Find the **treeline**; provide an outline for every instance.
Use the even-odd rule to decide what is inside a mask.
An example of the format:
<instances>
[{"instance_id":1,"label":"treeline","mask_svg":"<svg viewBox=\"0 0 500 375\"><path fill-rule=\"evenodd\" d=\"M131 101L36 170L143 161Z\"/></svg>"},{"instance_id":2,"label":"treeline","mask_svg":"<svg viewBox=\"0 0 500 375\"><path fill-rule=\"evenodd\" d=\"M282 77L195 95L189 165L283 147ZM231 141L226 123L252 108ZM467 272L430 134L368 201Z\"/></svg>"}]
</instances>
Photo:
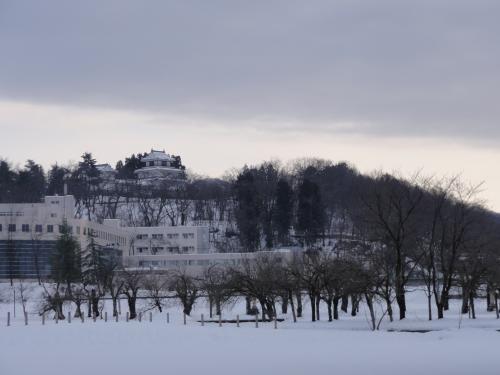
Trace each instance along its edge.
<instances>
[{"instance_id":1,"label":"treeline","mask_svg":"<svg viewBox=\"0 0 500 375\"><path fill-rule=\"evenodd\" d=\"M500 227L498 215L486 209L478 199L478 188L466 184L458 178L427 178L420 175L404 178L381 173L364 175L345 163L334 163L322 160L300 160L284 167L278 162L266 162L257 166L246 166L218 180L188 175L187 183L145 186L130 180L112 184L104 184L91 154L85 154L79 164L62 172L61 167L53 166L46 183L47 193L58 192L68 175L69 192L77 198L77 214L95 218L121 218L136 226L205 224L210 226L213 244L217 251L253 251L298 246L310 252L334 253L339 259L354 260L359 264L374 264L375 276L382 281L377 288L377 294L385 303L388 316L392 319L393 304L398 305L399 319L406 317L406 294L411 283L416 280L425 284L430 314L434 304L441 319L449 306L449 300L455 287L463 291L463 311L474 310L474 299L483 288L492 291L498 290ZM21 174L40 169L35 163L29 163L10 183L19 183ZM315 302L325 300L318 292L310 292ZM34 184L31 193L36 197L38 184ZM1 179L2 189L8 185ZM6 196L3 189L0 196Z\"/></svg>"}]
</instances>

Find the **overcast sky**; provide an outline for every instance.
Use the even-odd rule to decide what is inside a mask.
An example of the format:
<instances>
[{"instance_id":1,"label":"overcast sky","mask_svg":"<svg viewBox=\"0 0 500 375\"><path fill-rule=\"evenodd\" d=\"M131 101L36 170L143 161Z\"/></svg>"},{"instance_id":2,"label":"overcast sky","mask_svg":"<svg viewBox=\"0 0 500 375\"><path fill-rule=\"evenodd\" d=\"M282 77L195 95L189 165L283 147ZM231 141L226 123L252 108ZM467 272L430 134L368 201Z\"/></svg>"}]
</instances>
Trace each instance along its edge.
<instances>
[{"instance_id":1,"label":"overcast sky","mask_svg":"<svg viewBox=\"0 0 500 375\"><path fill-rule=\"evenodd\" d=\"M182 156L186 165L195 172L216 176L231 168L273 157L284 159L309 156L351 161L363 171L378 169L408 173L421 169L430 174L461 174L473 184L485 180L484 198L500 212L500 125L500 1L421 0L335 1L246 1L228 0L130 1L126 0L46 1L0 0L0 155L16 164L30 157L44 164L77 160L83 151L92 151L100 162L113 163L131 153L157 147Z\"/></svg>"}]
</instances>

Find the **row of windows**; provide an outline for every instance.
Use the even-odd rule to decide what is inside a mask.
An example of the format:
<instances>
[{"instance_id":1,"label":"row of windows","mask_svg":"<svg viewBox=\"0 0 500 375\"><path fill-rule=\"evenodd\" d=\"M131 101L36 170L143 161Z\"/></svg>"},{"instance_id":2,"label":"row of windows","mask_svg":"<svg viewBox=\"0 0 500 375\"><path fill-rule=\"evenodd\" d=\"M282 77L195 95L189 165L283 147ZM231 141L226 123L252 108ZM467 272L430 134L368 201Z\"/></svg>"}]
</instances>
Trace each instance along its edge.
<instances>
[{"instance_id":1,"label":"row of windows","mask_svg":"<svg viewBox=\"0 0 500 375\"><path fill-rule=\"evenodd\" d=\"M242 264L242 259L233 259L231 260L227 259L225 260L181 260L145 261L139 261L139 266L142 267L168 266L195 266L193 265L202 266L206 266L218 264L221 265L230 265L234 266Z\"/></svg>"},{"instance_id":2,"label":"row of windows","mask_svg":"<svg viewBox=\"0 0 500 375\"><path fill-rule=\"evenodd\" d=\"M161 166L168 167L170 166L170 162L166 161L150 161L148 162L144 162L145 167L146 166L150 166L151 167L156 165L157 166Z\"/></svg>"},{"instance_id":3,"label":"row of windows","mask_svg":"<svg viewBox=\"0 0 500 375\"><path fill-rule=\"evenodd\" d=\"M183 233L182 235L184 239L194 239L194 233ZM179 234L177 233L170 233L172 234L167 234L167 238L170 239L175 239L179 238ZM153 239L163 239L165 235L161 234L152 234L151 237ZM147 234L137 234L136 238L139 239L146 239L150 236Z\"/></svg>"},{"instance_id":4,"label":"row of windows","mask_svg":"<svg viewBox=\"0 0 500 375\"><path fill-rule=\"evenodd\" d=\"M2 211L0 211L0 216L5 216L9 217L14 216L21 217L19 216L24 216L24 213L22 212L3 211Z\"/></svg>"},{"instance_id":5,"label":"row of windows","mask_svg":"<svg viewBox=\"0 0 500 375\"><path fill-rule=\"evenodd\" d=\"M126 244L125 238L108 233L103 231L88 229L84 227L83 232L84 235L94 235L100 238L118 243L122 245ZM21 232L28 233L30 232L30 224L21 224ZM7 229L8 232L17 232L18 228L17 228L16 224L8 224ZM35 224L34 229L35 233L43 233L43 226L40 224ZM50 224L46 226L46 233L54 233L54 225ZM57 225L58 233L62 233L62 225ZM76 232L78 235L81 233L81 229L78 225L76 228ZM2 232L4 227L0 223L0 232ZM73 232L73 228L69 226L71 234Z\"/></svg>"},{"instance_id":6,"label":"row of windows","mask_svg":"<svg viewBox=\"0 0 500 375\"><path fill-rule=\"evenodd\" d=\"M7 229L8 232L16 232L17 228L16 224L8 224ZM31 232L30 231L30 225L28 224L22 224L21 227L21 231L27 233ZM37 225L34 225L34 231L37 233L42 233L43 231L43 226L39 224L35 224ZM53 233L54 231L54 225L47 225L46 228L46 232L49 233ZM58 228L59 234L62 230L62 226L59 225ZM3 228L2 224L0 224L0 232L2 232Z\"/></svg>"},{"instance_id":7,"label":"row of windows","mask_svg":"<svg viewBox=\"0 0 500 375\"><path fill-rule=\"evenodd\" d=\"M174 247L168 247L166 248L167 252L172 253L181 253L179 252L185 253L194 252L195 250L194 246L185 246L181 247L177 246L172 246ZM152 247L151 249L151 253L155 255L156 254L164 252L165 248L166 247ZM149 247L138 247L137 250L140 253L144 253L149 251Z\"/></svg>"}]
</instances>

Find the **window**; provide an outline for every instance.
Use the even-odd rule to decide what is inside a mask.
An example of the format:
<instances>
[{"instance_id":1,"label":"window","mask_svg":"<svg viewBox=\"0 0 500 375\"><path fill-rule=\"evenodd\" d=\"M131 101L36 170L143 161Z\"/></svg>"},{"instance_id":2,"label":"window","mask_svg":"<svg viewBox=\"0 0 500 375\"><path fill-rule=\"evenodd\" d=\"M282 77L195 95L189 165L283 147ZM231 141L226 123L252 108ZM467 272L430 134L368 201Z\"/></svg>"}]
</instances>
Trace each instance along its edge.
<instances>
[{"instance_id":1,"label":"window","mask_svg":"<svg viewBox=\"0 0 500 375\"><path fill-rule=\"evenodd\" d=\"M179 247L168 247L168 251L172 253L178 253L179 251Z\"/></svg>"},{"instance_id":2,"label":"window","mask_svg":"<svg viewBox=\"0 0 500 375\"><path fill-rule=\"evenodd\" d=\"M1 223L0 226L0 232L3 230L2 225Z\"/></svg>"},{"instance_id":3,"label":"window","mask_svg":"<svg viewBox=\"0 0 500 375\"><path fill-rule=\"evenodd\" d=\"M16 224L9 224L8 227L8 231L11 232L16 232Z\"/></svg>"},{"instance_id":4,"label":"window","mask_svg":"<svg viewBox=\"0 0 500 375\"><path fill-rule=\"evenodd\" d=\"M59 204L59 201L55 200L50 202L52 203L50 204Z\"/></svg>"},{"instance_id":5,"label":"window","mask_svg":"<svg viewBox=\"0 0 500 375\"><path fill-rule=\"evenodd\" d=\"M138 239L146 239L148 238L148 234L139 234L135 237Z\"/></svg>"},{"instance_id":6,"label":"window","mask_svg":"<svg viewBox=\"0 0 500 375\"><path fill-rule=\"evenodd\" d=\"M149 166L154 166L154 161L150 161L149 164Z\"/></svg>"},{"instance_id":7,"label":"window","mask_svg":"<svg viewBox=\"0 0 500 375\"><path fill-rule=\"evenodd\" d=\"M22 232L28 232L30 231L29 226L28 224L22 224L22 228L21 226Z\"/></svg>"},{"instance_id":8,"label":"window","mask_svg":"<svg viewBox=\"0 0 500 375\"><path fill-rule=\"evenodd\" d=\"M53 233L54 231L54 229L53 225L47 225L47 232L49 233Z\"/></svg>"},{"instance_id":9,"label":"window","mask_svg":"<svg viewBox=\"0 0 500 375\"><path fill-rule=\"evenodd\" d=\"M35 226L35 232L40 233L42 233L43 229L42 230L42 225L38 224Z\"/></svg>"},{"instance_id":10,"label":"window","mask_svg":"<svg viewBox=\"0 0 500 375\"><path fill-rule=\"evenodd\" d=\"M157 254L159 252L163 252L164 248L165 247L152 247L152 252L153 254Z\"/></svg>"},{"instance_id":11,"label":"window","mask_svg":"<svg viewBox=\"0 0 500 375\"><path fill-rule=\"evenodd\" d=\"M57 216L57 214L55 213L51 213L50 216L52 218L56 218Z\"/></svg>"},{"instance_id":12,"label":"window","mask_svg":"<svg viewBox=\"0 0 500 375\"><path fill-rule=\"evenodd\" d=\"M152 234L152 238L155 239L163 239L163 234Z\"/></svg>"}]
</instances>

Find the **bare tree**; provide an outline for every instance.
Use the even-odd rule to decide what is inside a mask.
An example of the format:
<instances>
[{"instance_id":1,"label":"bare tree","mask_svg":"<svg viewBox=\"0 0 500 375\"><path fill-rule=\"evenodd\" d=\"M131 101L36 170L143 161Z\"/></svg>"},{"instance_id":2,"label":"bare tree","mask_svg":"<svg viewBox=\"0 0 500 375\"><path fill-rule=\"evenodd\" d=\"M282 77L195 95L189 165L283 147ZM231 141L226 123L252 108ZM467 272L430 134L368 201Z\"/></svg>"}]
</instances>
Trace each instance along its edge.
<instances>
[{"instance_id":1,"label":"bare tree","mask_svg":"<svg viewBox=\"0 0 500 375\"><path fill-rule=\"evenodd\" d=\"M17 281L16 289L18 293L20 302L22 306L23 312L23 316L25 316L27 312L27 304L32 295L33 291L33 286L21 279Z\"/></svg>"},{"instance_id":2,"label":"bare tree","mask_svg":"<svg viewBox=\"0 0 500 375\"><path fill-rule=\"evenodd\" d=\"M165 300L167 295L169 283L170 281L167 273L161 272L163 273L157 272L145 276L143 282L144 288L149 305L148 309L157 309L161 313L165 304Z\"/></svg>"},{"instance_id":3,"label":"bare tree","mask_svg":"<svg viewBox=\"0 0 500 375\"><path fill-rule=\"evenodd\" d=\"M213 306L215 303L216 315L221 315L221 313L223 306L230 302L234 295L234 291L230 274L226 269L217 264L215 264L208 267L204 270L202 279L201 280L201 288L207 295L209 302L210 317L213 317Z\"/></svg>"},{"instance_id":4,"label":"bare tree","mask_svg":"<svg viewBox=\"0 0 500 375\"><path fill-rule=\"evenodd\" d=\"M137 315L136 308L136 304L138 293L142 285L143 280L144 276L140 270L125 269L121 271L120 276L123 283L122 294L126 296L128 304L130 316L130 319L135 319Z\"/></svg>"},{"instance_id":5,"label":"bare tree","mask_svg":"<svg viewBox=\"0 0 500 375\"><path fill-rule=\"evenodd\" d=\"M174 291L174 296L179 299L183 307L183 311L186 315L190 315L193 307L200 294L201 289L200 280L191 275L187 273L185 269L179 269L171 272L170 277L170 289Z\"/></svg>"}]
</instances>

